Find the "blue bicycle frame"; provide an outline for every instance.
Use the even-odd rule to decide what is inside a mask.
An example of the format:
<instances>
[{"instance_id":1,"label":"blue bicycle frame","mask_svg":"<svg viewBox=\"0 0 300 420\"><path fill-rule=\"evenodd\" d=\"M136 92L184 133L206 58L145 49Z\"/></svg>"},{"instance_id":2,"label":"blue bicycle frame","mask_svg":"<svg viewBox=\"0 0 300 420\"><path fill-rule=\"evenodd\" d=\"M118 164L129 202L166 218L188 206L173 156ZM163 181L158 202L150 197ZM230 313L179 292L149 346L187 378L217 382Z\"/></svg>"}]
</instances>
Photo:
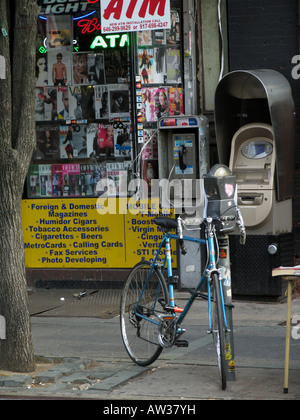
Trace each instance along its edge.
<instances>
[{"instance_id":1,"label":"blue bicycle frame","mask_svg":"<svg viewBox=\"0 0 300 420\"><path fill-rule=\"evenodd\" d=\"M161 242L151 267L149 275L150 277L153 267L157 266L157 261L164 245L166 248L166 254L163 266L163 270L167 264L168 283L170 307L175 308L174 286L172 282L173 276L171 256L171 239L178 239L178 235L172 234L165 232L163 240ZM217 271L216 262L215 251L214 236L207 238L209 257L209 263L198 284L177 320L177 325L180 325L184 319L197 296L206 278L209 283L210 277L210 273L213 271ZM225 330L228 331L228 327L223 292L223 288L220 287L221 300ZM208 307L209 329L212 329L211 312L211 300L210 287L208 287L208 297L207 295L208 303ZM193 242L202 245L206 244L206 240L203 239L183 236L183 241ZM156 322L147 318L144 318L154 323ZM143 318L143 316L139 315Z\"/></svg>"}]
</instances>

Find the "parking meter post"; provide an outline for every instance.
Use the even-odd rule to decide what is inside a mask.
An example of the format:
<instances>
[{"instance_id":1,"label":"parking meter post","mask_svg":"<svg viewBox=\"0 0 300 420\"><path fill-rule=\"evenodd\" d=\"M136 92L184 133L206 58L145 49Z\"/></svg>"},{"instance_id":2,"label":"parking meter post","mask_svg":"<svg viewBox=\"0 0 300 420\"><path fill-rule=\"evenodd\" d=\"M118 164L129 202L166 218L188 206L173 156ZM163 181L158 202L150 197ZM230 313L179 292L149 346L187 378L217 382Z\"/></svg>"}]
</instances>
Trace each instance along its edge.
<instances>
[{"instance_id":1,"label":"parking meter post","mask_svg":"<svg viewBox=\"0 0 300 420\"><path fill-rule=\"evenodd\" d=\"M226 316L229 330L226 335L226 351L227 373L227 381L235 381L235 367L234 344L233 323L232 308L233 310L232 299L231 281L230 260L229 239L228 235L223 235L218 237L219 247L219 268L223 268L222 272L223 276L223 280L222 282Z\"/></svg>"}]
</instances>

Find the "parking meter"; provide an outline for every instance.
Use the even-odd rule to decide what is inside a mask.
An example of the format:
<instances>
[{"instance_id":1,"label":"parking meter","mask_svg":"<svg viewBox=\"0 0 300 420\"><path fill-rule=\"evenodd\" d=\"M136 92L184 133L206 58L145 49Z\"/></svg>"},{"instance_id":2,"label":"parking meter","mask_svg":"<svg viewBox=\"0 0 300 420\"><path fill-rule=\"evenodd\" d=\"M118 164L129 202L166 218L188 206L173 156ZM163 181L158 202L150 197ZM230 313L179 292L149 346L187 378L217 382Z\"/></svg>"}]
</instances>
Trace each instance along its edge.
<instances>
[{"instance_id":1,"label":"parking meter","mask_svg":"<svg viewBox=\"0 0 300 420\"><path fill-rule=\"evenodd\" d=\"M211 217L214 219L224 219L223 224L223 229L227 232L235 230L235 220L230 221L231 218L234 219L236 215L236 178L227 166L220 164L213 166L204 178L204 187L206 200L204 217Z\"/></svg>"},{"instance_id":2,"label":"parking meter","mask_svg":"<svg viewBox=\"0 0 300 420\"><path fill-rule=\"evenodd\" d=\"M289 82L282 74L273 70L263 69L249 71L245 70L230 72L220 80L215 92L215 120L217 148L220 163L228 165L236 177L238 195L237 199L247 230L247 243L244 247L239 246L238 235L234 233L230 235L232 286L233 293L237 295L268 297L276 300L283 294L281 278L272 279L272 267L293 265L294 253L292 225L292 202L294 179L294 148L295 126L295 109Z\"/></svg>"}]
</instances>

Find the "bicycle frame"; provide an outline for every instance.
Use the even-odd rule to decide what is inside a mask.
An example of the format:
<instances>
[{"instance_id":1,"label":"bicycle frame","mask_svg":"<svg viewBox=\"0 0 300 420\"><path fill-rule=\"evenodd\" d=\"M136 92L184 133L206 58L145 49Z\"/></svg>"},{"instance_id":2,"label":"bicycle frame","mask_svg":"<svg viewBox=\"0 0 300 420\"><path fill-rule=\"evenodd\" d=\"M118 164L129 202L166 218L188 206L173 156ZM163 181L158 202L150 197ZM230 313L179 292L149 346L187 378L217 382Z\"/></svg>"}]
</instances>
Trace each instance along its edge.
<instances>
[{"instance_id":1,"label":"bicycle frame","mask_svg":"<svg viewBox=\"0 0 300 420\"><path fill-rule=\"evenodd\" d=\"M194 292L186 304L177 320L177 325L180 325L183 321L194 301L198 295L198 294L206 279L209 284L212 272L218 272L217 270L215 252L214 235L210 228L210 232L207 239L193 238L194 237L183 236L183 241L198 243L200 246L208 243L209 261L207 266ZM171 239L179 239L178 235L165 232L152 264L148 277L149 278L153 270L153 268L158 266L157 261L165 244L166 249L166 253L163 265L163 271L167 265L168 284L170 305L176 313L174 291L174 285L172 284L173 274L171 256ZM224 320L225 330L228 331L228 325L226 315L223 292L223 288L220 287L223 314ZM208 309L209 329L212 329L211 314L211 304L210 287L208 287ZM138 316L158 325L159 323L140 314ZM148 278L145 283L145 288ZM138 301L137 306L140 305ZM143 290L141 295L143 294Z\"/></svg>"}]
</instances>

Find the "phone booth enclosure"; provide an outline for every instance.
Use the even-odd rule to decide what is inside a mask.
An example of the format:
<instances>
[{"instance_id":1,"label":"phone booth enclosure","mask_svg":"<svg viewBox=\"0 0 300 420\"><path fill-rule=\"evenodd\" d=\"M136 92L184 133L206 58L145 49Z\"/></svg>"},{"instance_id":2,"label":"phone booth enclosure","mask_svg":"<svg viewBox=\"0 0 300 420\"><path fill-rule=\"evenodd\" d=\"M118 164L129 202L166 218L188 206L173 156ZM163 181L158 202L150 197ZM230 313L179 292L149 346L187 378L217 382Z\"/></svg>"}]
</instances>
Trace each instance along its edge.
<instances>
[{"instance_id":1,"label":"phone booth enclosure","mask_svg":"<svg viewBox=\"0 0 300 420\"><path fill-rule=\"evenodd\" d=\"M233 294L240 295L279 298L282 293L282 286L280 277L276 288L271 269L281 265L293 265L294 254L292 226L292 202L294 179L294 148L295 126L295 109L289 82L283 75L273 70L263 69L261 70L242 70L229 73L220 80L215 92L215 115L216 137L219 162L229 166L237 177L238 195L238 203L245 220L247 236L246 245L240 246L238 231L230 236L230 245L232 286ZM278 249L275 255L268 253L268 247L275 243Z\"/></svg>"},{"instance_id":2,"label":"phone booth enclosure","mask_svg":"<svg viewBox=\"0 0 300 420\"><path fill-rule=\"evenodd\" d=\"M176 215L184 214L190 220L190 230L184 232L185 235L204 239L204 230L199 228L202 221L204 205L203 184L203 176L207 174L209 163L209 122L205 116L199 116L182 116L161 118L158 123L158 162L160 186L160 200L162 205L173 208ZM177 254L179 283L179 288L194 288L197 284L205 263L205 252L201 252L197 243L186 242L187 255L182 255L179 249Z\"/></svg>"}]
</instances>

